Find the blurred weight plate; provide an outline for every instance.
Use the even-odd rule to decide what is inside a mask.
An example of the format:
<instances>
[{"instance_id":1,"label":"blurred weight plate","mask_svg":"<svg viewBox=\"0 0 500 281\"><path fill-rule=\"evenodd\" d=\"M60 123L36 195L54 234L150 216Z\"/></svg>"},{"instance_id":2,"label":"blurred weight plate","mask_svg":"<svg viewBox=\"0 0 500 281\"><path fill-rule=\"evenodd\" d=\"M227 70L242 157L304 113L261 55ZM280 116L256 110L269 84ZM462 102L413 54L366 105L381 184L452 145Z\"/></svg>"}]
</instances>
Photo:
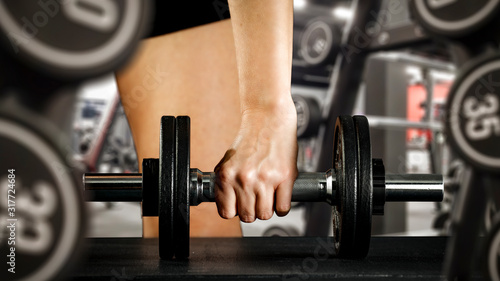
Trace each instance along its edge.
<instances>
[{"instance_id":1,"label":"blurred weight plate","mask_svg":"<svg viewBox=\"0 0 500 281\"><path fill-rule=\"evenodd\" d=\"M319 65L327 63L335 57L338 52L341 34L339 29L325 19L314 19L307 24L301 37L300 46L300 52L305 62L311 65Z\"/></svg>"},{"instance_id":2,"label":"blurred weight plate","mask_svg":"<svg viewBox=\"0 0 500 281\"><path fill-rule=\"evenodd\" d=\"M484 225L485 231L489 231L491 229L492 225L492 221L497 213L500 213L498 209L497 211L496 205L495 203L490 200L491 201L488 201L485 213L485 220Z\"/></svg>"},{"instance_id":3,"label":"blurred weight plate","mask_svg":"<svg viewBox=\"0 0 500 281\"><path fill-rule=\"evenodd\" d=\"M486 241L485 246L483 251L484 255L484 260L483 264L485 269L488 280L495 281L500 281L500 213L498 213L494 220L493 226L490 230L486 235Z\"/></svg>"},{"instance_id":4,"label":"blurred weight plate","mask_svg":"<svg viewBox=\"0 0 500 281\"><path fill-rule=\"evenodd\" d=\"M30 117L29 123L5 113L0 112L0 198L0 252L3 256L4 263L0 275L0 280L59 280L71 273L82 254L81 249L85 232L85 216L80 186L68 161L68 155L59 150L50 136L58 135L56 131L38 118ZM15 274L8 271L11 266L15 267ZM14 184L11 190L9 186L9 178L14 179L10 184ZM8 229L10 223L15 224L15 229ZM14 169L13 173L9 173L9 169ZM4 262L15 262L10 265ZM12 206L16 209L7 209Z\"/></svg>"},{"instance_id":5,"label":"blurred weight plate","mask_svg":"<svg viewBox=\"0 0 500 281\"><path fill-rule=\"evenodd\" d=\"M262 235L264 237L272 237L277 236L282 237L286 237L290 236L291 237L295 237L300 236L300 234L298 230L293 226L288 226L290 225L282 226L274 225L272 226L267 228Z\"/></svg>"},{"instance_id":6,"label":"blurred weight plate","mask_svg":"<svg viewBox=\"0 0 500 281\"><path fill-rule=\"evenodd\" d=\"M479 59L463 67L451 89L447 102L446 110L447 114L446 131L450 143L460 156L475 167L493 172L498 172L500 168L500 151L498 147L500 140L500 53Z\"/></svg>"},{"instance_id":7,"label":"blurred weight plate","mask_svg":"<svg viewBox=\"0 0 500 281\"><path fill-rule=\"evenodd\" d=\"M20 58L24 63L40 72L61 80L72 79L82 79L110 72L121 66L132 53L140 40L145 34L151 15L149 7L151 1L121 0L48 0L32 1L0 0L0 36L7 51L16 58Z\"/></svg>"},{"instance_id":8,"label":"blurred weight plate","mask_svg":"<svg viewBox=\"0 0 500 281\"><path fill-rule=\"evenodd\" d=\"M313 98L309 97L305 97L298 95L293 95L292 97L296 108L297 114L297 138L305 138L313 136L317 134L320 125L322 120L320 107L317 101Z\"/></svg>"},{"instance_id":9,"label":"blurred weight plate","mask_svg":"<svg viewBox=\"0 0 500 281\"><path fill-rule=\"evenodd\" d=\"M412 3L412 10L414 15L423 27L433 34L448 37L460 37L469 35L479 30L496 18L500 8L500 0L476 0L472 1L468 0L414 0Z\"/></svg>"}]
</instances>

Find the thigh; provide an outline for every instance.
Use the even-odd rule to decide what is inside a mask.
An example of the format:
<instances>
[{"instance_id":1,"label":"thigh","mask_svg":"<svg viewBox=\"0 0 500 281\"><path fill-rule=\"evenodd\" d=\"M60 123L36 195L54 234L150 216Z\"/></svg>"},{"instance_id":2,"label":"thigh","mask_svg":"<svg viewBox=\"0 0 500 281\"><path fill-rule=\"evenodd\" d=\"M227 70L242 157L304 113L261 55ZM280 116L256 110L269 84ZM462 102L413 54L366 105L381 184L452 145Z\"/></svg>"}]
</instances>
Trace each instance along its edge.
<instances>
[{"instance_id":1,"label":"thigh","mask_svg":"<svg viewBox=\"0 0 500 281\"><path fill-rule=\"evenodd\" d=\"M222 157L236 135L240 122L240 115L238 91L238 77L230 19L144 40L136 56L126 68L117 74L117 83L134 139L139 159L159 156L159 137L160 119L162 115L189 115L191 119L191 166L204 171L211 171ZM240 236L241 232L238 219L224 220L219 217L214 203L204 203L199 206L191 208L191 236ZM150 236L147 226L145 219L145 236ZM153 218L152 225L157 224Z\"/></svg>"}]
</instances>

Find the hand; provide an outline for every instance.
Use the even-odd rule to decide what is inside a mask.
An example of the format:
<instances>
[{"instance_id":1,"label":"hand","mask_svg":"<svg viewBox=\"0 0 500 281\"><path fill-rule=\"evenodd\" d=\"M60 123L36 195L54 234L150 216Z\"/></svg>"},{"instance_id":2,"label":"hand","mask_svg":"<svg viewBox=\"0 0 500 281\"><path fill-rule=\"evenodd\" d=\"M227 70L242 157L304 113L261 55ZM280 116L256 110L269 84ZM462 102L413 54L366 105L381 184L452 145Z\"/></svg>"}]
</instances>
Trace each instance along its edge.
<instances>
[{"instance_id":1,"label":"hand","mask_svg":"<svg viewBox=\"0 0 500 281\"><path fill-rule=\"evenodd\" d=\"M217 177L216 182L215 194L219 215L224 218L229 219L238 214L242 222L253 222L257 218L264 220L271 219L274 209L279 217L286 215L290 209L293 184L297 176L297 139L296 135L297 117L295 107L290 96L283 106L261 109L245 110L242 116L242 120L239 132L233 143L215 169Z\"/></svg>"}]
</instances>

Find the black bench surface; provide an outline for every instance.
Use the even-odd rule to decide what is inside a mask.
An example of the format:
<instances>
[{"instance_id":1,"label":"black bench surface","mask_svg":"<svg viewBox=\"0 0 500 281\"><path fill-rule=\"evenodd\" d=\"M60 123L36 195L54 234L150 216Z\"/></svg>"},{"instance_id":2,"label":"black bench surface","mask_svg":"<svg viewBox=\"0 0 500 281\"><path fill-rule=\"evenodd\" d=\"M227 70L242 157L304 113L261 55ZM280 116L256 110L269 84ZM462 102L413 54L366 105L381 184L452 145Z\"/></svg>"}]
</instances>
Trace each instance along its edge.
<instances>
[{"instance_id":1,"label":"black bench surface","mask_svg":"<svg viewBox=\"0 0 500 281\"><path fill-rule=\"evenodd\" d=\"M381 279L388 280L415 279L426 280L441 280L446 243L446 237L373 237L368 257L362 260L344 260L336 258L332 255L332 238L296 237L248 237L244 238L191 238L191 255L189 260L159 260L158 255L158 239L128 238L96 238L87 240L87 258L80 269L75 272L73 280L115 280L119 281L140 280L197 280L201 279L224 280L353 280Z\"/></svg>"}]
</instances>

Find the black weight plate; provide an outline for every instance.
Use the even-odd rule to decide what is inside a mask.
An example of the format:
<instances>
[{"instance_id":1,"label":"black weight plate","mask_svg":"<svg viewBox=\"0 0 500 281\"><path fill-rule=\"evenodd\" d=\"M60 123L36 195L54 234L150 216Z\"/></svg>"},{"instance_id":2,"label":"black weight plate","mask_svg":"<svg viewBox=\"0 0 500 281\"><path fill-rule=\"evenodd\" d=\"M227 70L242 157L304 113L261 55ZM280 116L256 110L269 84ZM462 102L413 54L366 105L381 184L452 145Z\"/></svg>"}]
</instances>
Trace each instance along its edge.
<instances>
[{"instance_id":1,"label":"black weight plate","mask_svg":"<svg viewBox=\"0 0 500 281\"><path fill-rule=\"evenodd\" d=\"M500 213L497 213L493 221L494 221L493 226L486 235L486 241L485 246L483 250L484 259L483 263L488 280L495 281L500 281Z\"/></svg>"},{"instance_id":2,"label":"black weight plate","mask_svg":"<svg viewBox=\"0 0 500 281\"><path fill-rule=\"evenodd\" d=\"M457 152L462 157L469 163L479 169L498 173L500 169L500 151L497 146L500 141L500 54L480 59L465 66L456 79L450 91L446 107L446 134L450 143Z\"/></svg>"},{"instance_id":3,"label":"black weight plate","mask_svg":"<svg viewBox=\"0 0 500 281\"><path fill-rule=\"evenodd\" d=\"M107 0L103 1L93 0L67 1L54 0L50 1L29 1L1 0L0 5L0 36L7 51L23 60L29 66L34 67L43 74L48 74L55 78L62 79L82 79L111 72L121 66L132 53L140 40L145 34L148 28L150 17L150 1L122 0Z\"/></svg>"},{"instance_id":4,"label":"black weight plate","mask_svg":"<svg viewBox=\"0 0 500 281\"><path fill-rule=\"evenodd\" d=\"M320 107L318 103L314 98L301 96L302 95L294 95L292 96L297 113L297 138L307 138L316 135L319 127L322 121L321 112Z\"/></svg>"},{"instance_id":5,"label":"black weight plate","mask_svg":"<svg viewBox=\"0 0 500 281\"><path fill-rule=\"evenodd\" d=\"M469 35L476 32L497 17L500 9L500 0L477 0L473 1L467 0L440 1L436 0L414 0L411 7L413 14L421 25L430 32L439 36L452 37L460 37Z\"/></svg>"},{"instance_id":6,"label":"black weight plate","mask_svg":"<svg viewBox=\"0 0 500 281\"><path fill-rule=\"evenodd\" d=\"M176 170L175 193L174 225L175 229L174 235L175 243L175 255L177 259L184 259L189 257L190 225L189 223L190 219L189 188L190 168L190 118L187 116L179 116L176 120Z\"/></svg>"},{"instance_id":7,"label":"black weight plate","mask_svg":"<svg viewBox=\"0 0 500 281\"><path fill-rule=\"evenodd\" d=\"M339 116L336 121L334 137L334 145L333 166L335 171L337 182L337 188L336 193L337 201L335 206L333 206L333 234L337 256L342 257L349 257L355 248L354 244L355 240L357 220L357 180L358 174L356 138L354 123L351 116Z\"/></svg>"},{"instance_id":8,"label":"black weight plate","mask_svg":"<svg viewBox=\"0 0 500 281\"><path fill-rule=\"evenodd\" d=\"M341 36L340 31L328 18L317 18L310 21L306 26L301 37L300 46L300 52L305 62L310 65L320 65L331 62L335 57L339 50L339 44Z\"/></svg>"},{"instance_id":9,"label":"black weight plate","mask_svg":"<svg viewBox=\"0 0 500 281\"><path fill-rule=\"evenodd\" d=\"M159 215L159 254L161 259L172 259L174 255L174 203L175 159L175 117L169 116L163 116L161 119L159 164L159 207L158 211Z\"/></svg>"},{"instance_id":10,"label":"black weight plate","mask_svg":"<svg viewBox=\"0 0 500 281\"><path fill-rule=\"evenodd\" d=\"M368 253L370 245L371 236L372 214L373 183L372 166L372 158L369 125L367 118L364 116L353 116L357 139L358 169L357 220L354 251L352 253L352 257L357 258L364 258Z\"/></svg>"},{"instance_id":11,"label":"black weight plate","mask_svg":"<svg viewBox=\"0 0 500 281\"><path fill-rule=\"evenodd\" d=\"M0 272L0 280L58 280L63 279L74 270L82 254L81 250L84 243L85 224L85 215L80 183L75 174L72 164L66 161L70 152L62 150L52 136L57 136L62 133L40 117L30 116L28 112L22 112L22 118L0 112L0 199L0 251L3 257L4 263ZM13 273L7 271L14 266Z\"/></svg>"},{"instance_id":12,"label":"black weight plate","mask_svg":"<svg viewBox=\"0 0 500 281\"><path fill-rule=\"evenodd\" d=\"M142 216L158 216L159 198L159 159L143 159L142 166Z\"/></svg>"}]
</instances>

